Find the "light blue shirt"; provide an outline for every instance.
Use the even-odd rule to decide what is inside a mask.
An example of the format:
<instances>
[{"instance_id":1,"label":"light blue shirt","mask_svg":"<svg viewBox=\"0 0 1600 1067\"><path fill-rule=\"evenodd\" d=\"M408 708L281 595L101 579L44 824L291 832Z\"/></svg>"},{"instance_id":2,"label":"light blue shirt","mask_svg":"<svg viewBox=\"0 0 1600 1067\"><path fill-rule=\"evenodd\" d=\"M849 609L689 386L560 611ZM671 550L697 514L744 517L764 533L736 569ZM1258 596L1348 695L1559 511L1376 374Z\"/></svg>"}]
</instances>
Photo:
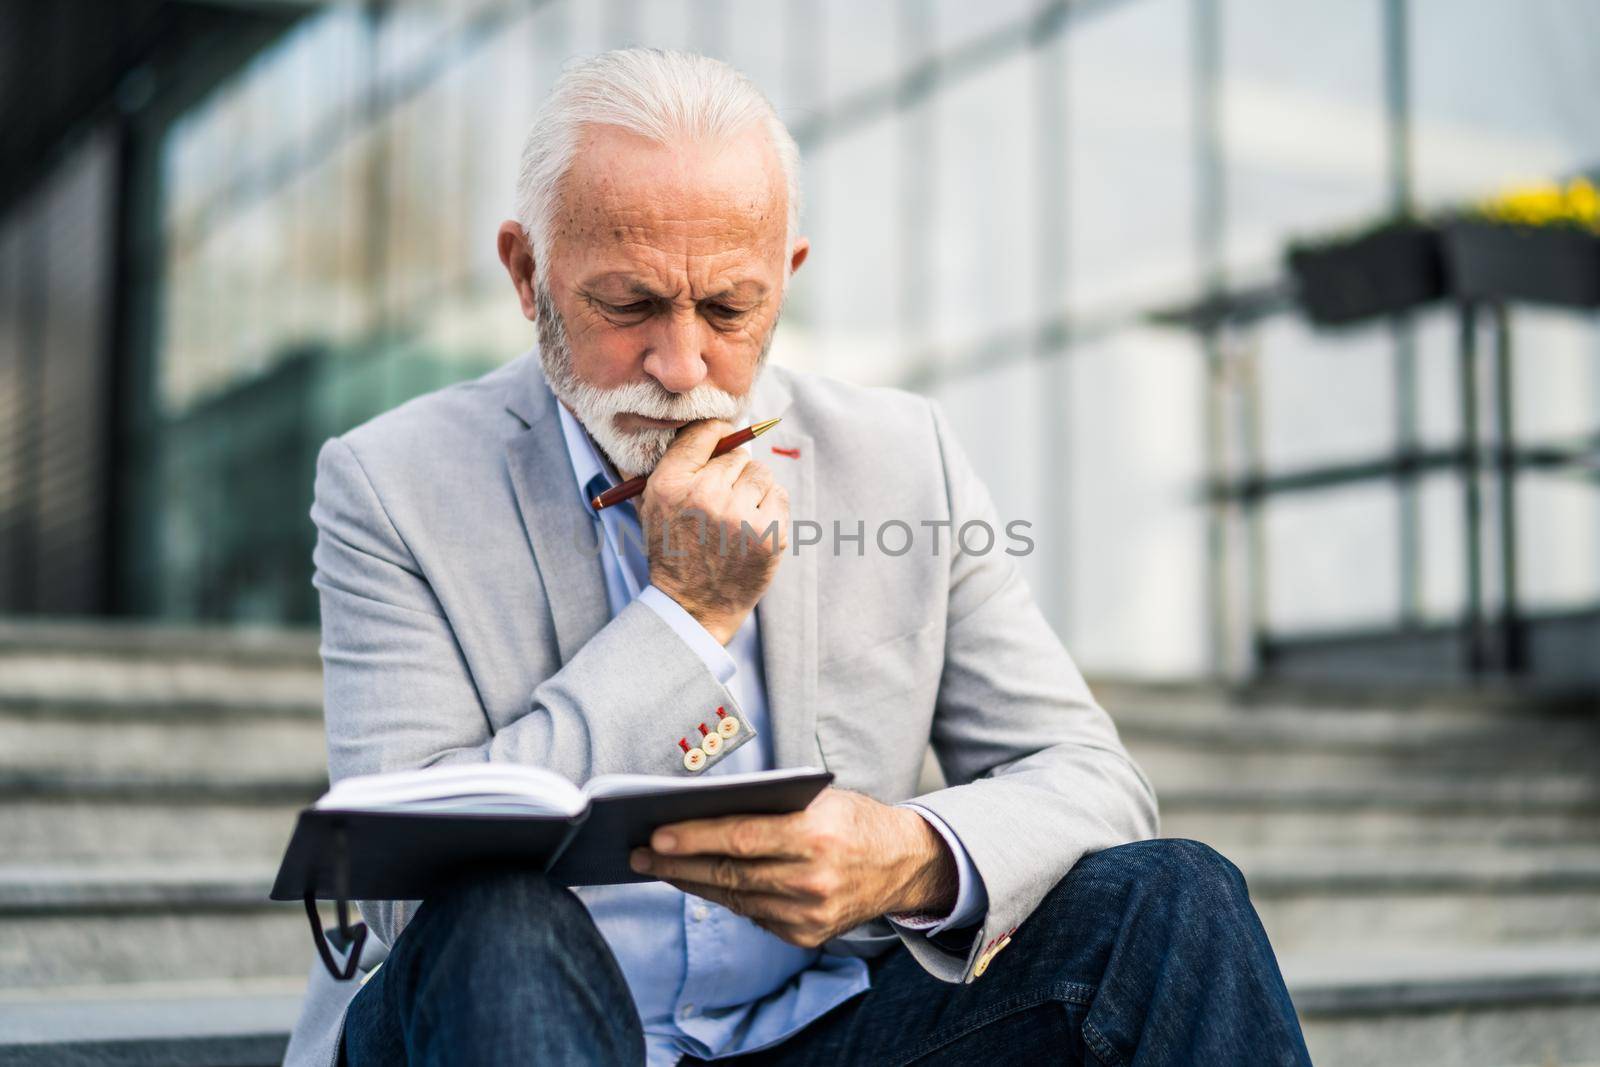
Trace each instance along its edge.
<instances>
[{"instance_id":1,"label":"light blue shirt","mask_svg":"<svg viewBox=\"0 0 1600 1067\"><path fill-rule=\"evenodd\" d=\"M752 1052L779 1042L870 985L865 961L793 946L728 910L659 881L615 886L582 887L577 890L620 965L643 1023L649 1067L675 1064L684 1053L707 1059ZM725 648L672 598L651 584L637 514L630 501L591 515L613 618L636 598L649 605L690 647L734 697L743 718L757 734L754 740L727 754L707 775L772 769L774 761L758 621L753 611ZM988 909L983 883L954 833L933 812L910 804L943 836L956 860L960 882L957 903L947 918L896 917L895 922L930 933L975 924ZM613 480L587 433L564 405L558 405L577 490L587 510L598 478L608 487Z\"/></svg>"}]
</instances>

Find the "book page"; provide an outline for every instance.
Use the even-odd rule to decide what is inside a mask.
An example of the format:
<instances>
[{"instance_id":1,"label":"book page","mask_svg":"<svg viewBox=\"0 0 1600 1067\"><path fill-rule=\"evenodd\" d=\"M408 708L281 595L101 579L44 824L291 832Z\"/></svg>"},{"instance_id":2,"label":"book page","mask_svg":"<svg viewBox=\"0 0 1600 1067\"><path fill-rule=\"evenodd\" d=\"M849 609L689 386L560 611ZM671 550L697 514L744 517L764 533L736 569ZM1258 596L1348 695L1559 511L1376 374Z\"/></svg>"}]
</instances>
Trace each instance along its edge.
<instances>
[{"instance_id":1,"label":"book page","mask_svg":"<svg viewBox=\"0 0 1600 1067\"><path fill-rule=\"evenodd\" d=\"M583 790L592 800L657 793L685 792L713 786L761 782L773 782L822 773L820 768L808 767L724 774L706 774L691 778L665 775L619 774L600 775L589 780Z\"/></svg>"},{"instance_id":2,"label":"book page","mask_svg":"<svg viewBox=\"0 0 1600 1067\"><path fill-rule=\"evenodd\" d=\"M559 774L534 766L497 762L473 764L456 764L346 778L335 784L314 806L319 809L515 814L573 817L588 807L584 793Z\"/></svg>"}]
</instances>

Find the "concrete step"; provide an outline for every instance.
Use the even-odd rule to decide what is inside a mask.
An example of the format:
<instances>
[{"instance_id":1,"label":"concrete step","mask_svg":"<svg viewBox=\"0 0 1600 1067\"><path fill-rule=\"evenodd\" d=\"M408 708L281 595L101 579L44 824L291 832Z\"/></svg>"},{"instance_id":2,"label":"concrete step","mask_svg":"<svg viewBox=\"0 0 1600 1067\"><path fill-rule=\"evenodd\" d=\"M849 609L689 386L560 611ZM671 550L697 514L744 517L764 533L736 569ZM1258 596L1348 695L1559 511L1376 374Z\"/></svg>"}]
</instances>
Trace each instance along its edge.
<instances>
[{"instance_id":1,"label":"concrete step","mask_svg":"<svg viewBox=\"0 0 1600 1067\"><path fill-rule=\"evenodd\" d=\"M1279 959L1304 1027L1313 1060L1322 1067L1361 1065L1375 1067L1431 1067L1435 1065L1591 1065L1600 1063L1600 940L1568 940L1557 943L1450 950L1288 954Z\"/></svg>"},{"instance_id":2,"label":"concrete step","mask_svg":"<svg viewBox=\"0 0 1600 1067\"><path fill-rule=\"evenodd\" d=\"M1600 718L1592 707L1585 713L1531 709L1520 712L1482 709L1289 707L1223 705L1190 707L1135 702L1108 709L1124 737L1173 738L1197 744L1226 744L1283 749L1309 745L1342 747L1357 750L1436 747L1487 742L1520 745L1580 736L1592 744L1600 730Z\"/></svg>"},{"instance_id":3,"label":"concrete step","mask_svg":"<svg viewBox=\"0 0 1600 1067\"><path fill-rule=\"evenodd\" d=\"M1458 685L1388 685L1366 681L1340 685L1330 682L1268 682L1237 685L1213 681L1164 681L1098 676L1088 679L1097 701L1120 721L1130 715L1178 713L1193 718L1283 714L1292 717L1326 715L1348 717L1397 715L1411 721L1493 722L1562 719L1595 720L1594 696L1590 690L1535 689L1524 683L1481 682Z\"/></svg>"},{"instance_id":4,"label":"concrete step","mask_svg":"<svg viewBox=\"0 0 1600 1067\"><path fill-rule=\"evenodd\" d=\"M1129 750L1159 792L1211 786L1221 783L1244 786L1269 786L1280 783L1323 786L1380 784L1415 779L1448 779L1507 788L1556 780L1592 780L1591 767L1600 766L1600 749L1591 750L1573 745L1550 752L1510 749L1497 752L1488 746L1478 751L1385 752L1353 753L1331 749L1304 749L1297 751L1212 751L1185 747L1178 742L1129 741Z\"/></svg>"},{"instance_id":5,"label":"concrete step","mask_svg":"<svg viewBox=\"0 0 1600 1067\"><path fill-rule=\"evenodd\" d=\"M0 707L23 710L68 706L88 708L142 706L150 708L265 707L320 708L321 688L317 636L311 631L42 622L0 621Z\"/></svg>"},{"instance_id":6,"label":"concrete step","mask_svg":"<svg viewBox=\"0 0 1600 1067\"><path fill-rule=\"evenodd\" d=\"M131 983L180 977L190 980L304 977L315 953L302 907L267 900L275 867L235 864L133 864L116 867L8 864L0 868L0 989Z\"/></svg>"},{"instance_id":7,"label":"concrete step","mask_svg":"<svg viewBox=\"0 0 1600 1067\"><path fill-rule=\"evenodd\" d=\"M1419 849L1405 852L1338 849L1237 853L1231 857L1246 874L1253 899L1276 948L1281 952L1333 949L1390 952L1409 946L1419 949L1575 938L1600 938L1600 848Z\"/></svg>"},{"instance_id":8,"label":"concrete step","mask_svg":"<svg viewBox=\"0 0 1600 1067\"><path fill-rule=\"evenodd\" d=\"M1200 719L1172 714L1129 717L1119 725L1125 742L1157 786L1176 787L1221 782L1236 783L1382 781L1420 776L1505 780L1561 774L1586 777L1600 762L1600 722L1564 721L1545 723L1451 721L1418 723L1399 715L1374 716L1364 713L1358 716L1282 715L1207 717Z\"/></svg>"},{"instance_id":9,"label":"concrete step","mask_svg":"<svg viewBox=\"0 0 1600 1067\"><path fill-rule=\"evenodd\" d=\"M282 1062L289 1031L298 1015L306 978L292 978L193 982L174 981L24 991L0 991L0 1067L46 1063L90 1067L153 1067L275 1067Z\"/></svg>"},{"instance_id":10,"label":"concrete step","mask_svg":"<svg viewBox=\"0 0 1600 1067\"><path fill-rule=\"evenodd\" d=\"M187 624L141 620L48 618L31 617L0 617L0 655L26 656L43 653L152 660L176 659L305 668L317 666L319 634L315 627L254 626L247 624Z\"/></svg>"},{"instance_id":11,"label":"concrete step","mask_svg":"<svg viewBox=\"0 0 1600 1067\"><path fill-rule=\"evenodd\" d=\"M205 860L276 863L289 839L297 813L327 790L324 775L261 781L209 783L102 777L80 780L59 776L26 779L13 775L0 780L0 856L11 862L35 863L89 861L110 864L147 861Z\"/></svg>"},{"instance_id":12,"label":"concrete step","mask_svg":"<svg viewBox=\"0 0 1600 1067\"><path fill-rule=\"evenodd\" d=\"M325 774L326 764L324 731L319 708L175 709L86 708L79 704L68 708L26 709L0 707L0 776L28 777L90 775L209 779L248 781Z\"/></svg>"},{"instance_id":13,"label":"concrete step","mask_svg":"<svg viewBox=\"0 0 1600 1067\"><path fill-rule=\"evenodd\" d=\"M39 652L25 656L0 655L0 706L25 711L63 706L89 709L132 707L156 710L173 707L194 709L263 708L303 709L321 707L321 677L317 670L197 661L100 658Z\"/></svg>"},{"instance_id":14,"label":"concrete step","mask_svg":"<svg viewBox=\"0 0 1600 1067\"><path fill-rule=\"evenodd\" d=\"M1159 791L1163 835L1203 840L1226 852L1325 845L1377 846L1600 843L1600 780L1510 783L1419 780L1323 785L1288 782L1260 785L1224 783L1200 787L1170 788Z\"/></svg>"}]
</instances>

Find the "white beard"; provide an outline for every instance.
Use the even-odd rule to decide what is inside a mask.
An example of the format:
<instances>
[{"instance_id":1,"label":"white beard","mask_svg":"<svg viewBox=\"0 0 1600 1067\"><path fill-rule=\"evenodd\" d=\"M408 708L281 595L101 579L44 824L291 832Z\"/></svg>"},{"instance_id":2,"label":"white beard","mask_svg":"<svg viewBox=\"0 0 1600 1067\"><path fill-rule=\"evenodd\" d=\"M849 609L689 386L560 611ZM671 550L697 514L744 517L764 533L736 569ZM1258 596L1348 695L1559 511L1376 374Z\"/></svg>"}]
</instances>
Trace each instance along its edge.
<instances>
[{"instance_id":1,"label":"white beard","mask_svg":"<svg viewBox=\"0 0 1600 1067\"><path fill-rule=\"evenodd\" d=\"M544 283L536 280L535 287L540 358L547 381L558 400L567 406L618 471L633 475L651 473L678 432L673 428L644 428L628 432L617 427L616 416L627 413L663 420L687 421L714 418L736 423L743 415L750 395L736 396L705 382L686 393L672 393L650 378L604 390L580 379L574 370L565 326ZM775 327L775 322L758 361L757 378L764 365Z\"/></svg>"}]
</instances>

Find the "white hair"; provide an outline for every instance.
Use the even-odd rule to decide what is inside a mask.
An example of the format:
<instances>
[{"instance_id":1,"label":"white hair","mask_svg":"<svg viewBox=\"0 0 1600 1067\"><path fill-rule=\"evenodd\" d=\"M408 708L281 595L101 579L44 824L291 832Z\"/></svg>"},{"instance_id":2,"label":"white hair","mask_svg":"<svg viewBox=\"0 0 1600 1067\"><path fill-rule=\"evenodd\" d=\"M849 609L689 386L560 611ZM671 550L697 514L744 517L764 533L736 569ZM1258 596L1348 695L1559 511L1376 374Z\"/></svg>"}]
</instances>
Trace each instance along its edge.
<instances>
[{"instance_id":1,"label":"white hair","mask_svg":"<svg viewBox=\"0 0 1600 1067\"><path fill-rule=\"evenodd\" d=\"M517 218L541 268L548 256L563 181L573 162L583 129L590 126L614 126L666 145L682 139L724 140L759 124L766 130L784 174L788 204L786 250L792 250L798 231L800 200L798 146L763 93L746 76L722 61L690 53L647 48L630 48L604 52L562 73L538 113L526 139L519 170L516 201Z\"/></svg>"}]
</instances>

